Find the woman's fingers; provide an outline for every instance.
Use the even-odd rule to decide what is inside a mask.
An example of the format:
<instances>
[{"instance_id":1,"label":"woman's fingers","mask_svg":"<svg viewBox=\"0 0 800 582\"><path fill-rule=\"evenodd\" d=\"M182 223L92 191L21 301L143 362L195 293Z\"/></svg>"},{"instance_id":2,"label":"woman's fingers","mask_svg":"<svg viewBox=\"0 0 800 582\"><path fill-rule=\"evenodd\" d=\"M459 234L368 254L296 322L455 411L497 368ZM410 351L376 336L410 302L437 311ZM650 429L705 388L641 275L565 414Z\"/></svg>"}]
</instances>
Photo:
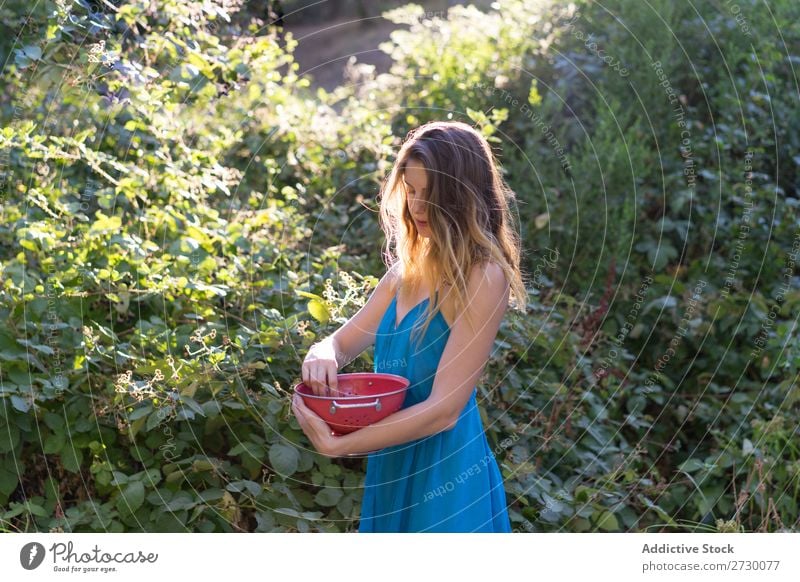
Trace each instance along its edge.
<instances>
[{"instance_id":1,"label":"woman's fingers","mask_svg":"<svg viewBox=\"0 0 800 582\"><path fill-rule=\"evenodd\" d=\"M292 407L296 417L298 418L298 422L301 424L301 428L305 426L307 420L304 407L305 405L303 401L301 396L296 395L293 399Z\"/></svg>"},{"instance_id":2,"label":"woman's fingers","mask_svg":"<svg viewBox=\"0 0 800 582\"><path fill-rule=\"evenodd\" d=\"M301 371L301 375L303 383L310 387L314 395L320 396L333 395L338 394L338 369L335 363L328 362L324 363L304 365Z\"/></svg>"},{"instance_id":3,"label":"woman's fingers","mask_svg":"<svg viewBox=\"0 0 800 582\"><path fill-rule=\"evenodd\" d=\"M312 370L310 376L310 382L312 390L315 395L319 396L324 395L324 388L325 384L324 379L324 371L319 366L315 366Z\"/></svg>"},{"instance_id":4,"label":"woman's fingers","mask_svg":"<svg viewBox=\"0 0 800 582\"><path fill-rule=\"evenodd\" d=\"M315 365L310 364L305 367L305 375L303 379L304 383L311 388L313 394L318 395L320 394L320 382L318 378L318 374Z\"/></svg>"},{"instance_id":5,"label":"woman's fingers","mask_svg":"<svg viewBox=\"0 0 800 582\"><path fill-rule=\"evenodd\" d=\"M338 393L337 372L339 371L334 367L327 369L327 379L329 388L332 395L337 395Z\"/></svg>"},{"instance_id":6,"label":"woman's fingers","mask_svg":"<svg viewBox=\"0 0 800 582\"><path fill-rule=\"evenodd\" d=\"M297 395L294 396L292 402L292 410L295 417L300 425L302 430L304 421L303 420L302 413L299 408L297 401Z\"/></svg>"},{"instance_id":7,"label":"woman's fingers","mask_svg":"<svg viewBox=\"0 0 800 582\"><path fill-rule=\"evenodd\" d=\"M325 383L320 380L319 367L317 364L311 363L304 363L302 370L302 380L306 385L310 387L315 395L320 395L321 388L320 387Z\"/></svg>"}]
</instances>

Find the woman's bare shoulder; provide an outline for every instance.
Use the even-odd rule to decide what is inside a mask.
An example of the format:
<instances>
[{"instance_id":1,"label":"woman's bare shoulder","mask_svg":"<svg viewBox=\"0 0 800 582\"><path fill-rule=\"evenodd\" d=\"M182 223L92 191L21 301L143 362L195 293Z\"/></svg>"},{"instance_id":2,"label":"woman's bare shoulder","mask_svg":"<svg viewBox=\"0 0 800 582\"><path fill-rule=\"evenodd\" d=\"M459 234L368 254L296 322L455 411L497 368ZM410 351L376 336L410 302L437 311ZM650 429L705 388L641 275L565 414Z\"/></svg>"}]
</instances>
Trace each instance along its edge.
<instances>
[{"instance_id":1,"label":"woman's bare shoulder","mask_svg":"<svg viewBox=\"0 0 800 582\"><path fill-rule=\"evenodd\" d=\"M387 269L383 279L385 279L391 291L391 295L394 295L397 291L402 281L401 261L397 261Z\"/></svg>"}]
</instances>

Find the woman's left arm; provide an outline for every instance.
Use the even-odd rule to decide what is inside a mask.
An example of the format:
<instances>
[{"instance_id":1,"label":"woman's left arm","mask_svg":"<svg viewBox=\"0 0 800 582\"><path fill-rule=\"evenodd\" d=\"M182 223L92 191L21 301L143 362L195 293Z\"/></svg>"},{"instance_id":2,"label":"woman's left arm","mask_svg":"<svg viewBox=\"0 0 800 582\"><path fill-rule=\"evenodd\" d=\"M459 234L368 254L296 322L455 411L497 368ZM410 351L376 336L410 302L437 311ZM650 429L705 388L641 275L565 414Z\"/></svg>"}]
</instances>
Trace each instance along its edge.
<instances>
[{"instance_id":1,"label":"woman's left arm","mask_svg":"<svg viewBox=\"0 0 800 582\"><path fill-rule=\"evenodd\" d=\"M340 437L333 437L327 424L303 404L302 399L295 395L293 408L302 428L318 451L324 455L334 457L368 452L426 437L453 428L470 397L490 356L499 327L505 313L509 296L509 287L499 266L491 264L482 269L475 268L469 277L466 310L456 317L436 372L431 392L426 400L397 412L378 422Z\"/></svg>"}]
</instances>

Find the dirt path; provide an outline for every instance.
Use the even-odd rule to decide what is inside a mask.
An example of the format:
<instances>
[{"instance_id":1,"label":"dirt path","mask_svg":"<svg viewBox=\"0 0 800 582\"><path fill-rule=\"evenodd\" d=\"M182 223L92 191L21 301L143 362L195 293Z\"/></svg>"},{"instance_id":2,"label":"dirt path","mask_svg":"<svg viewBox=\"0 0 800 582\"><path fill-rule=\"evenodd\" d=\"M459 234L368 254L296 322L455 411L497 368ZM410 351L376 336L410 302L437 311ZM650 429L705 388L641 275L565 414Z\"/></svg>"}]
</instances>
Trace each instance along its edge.
<instances>
[{"instance_id":1,"label":"dirt path","mask_svg":"<svg viewBox=\"0 0 800 582\"><path fill-rule=\"evenodd\" d=\"M390 39L390 32L398 26L382 17L363 19L351 17L337 19L324 23L300 25L287 25L285 30L290 31L298 43L295 52L295 58L300 66L298 74L312 76L312 86L321 86L327 90L331 90L344 82L343 71L349 57L353 54L359 63L375 65L378 73L388 72L391 62L390 56L378 49L379 44Z\"/></svg>"}]
</instances>

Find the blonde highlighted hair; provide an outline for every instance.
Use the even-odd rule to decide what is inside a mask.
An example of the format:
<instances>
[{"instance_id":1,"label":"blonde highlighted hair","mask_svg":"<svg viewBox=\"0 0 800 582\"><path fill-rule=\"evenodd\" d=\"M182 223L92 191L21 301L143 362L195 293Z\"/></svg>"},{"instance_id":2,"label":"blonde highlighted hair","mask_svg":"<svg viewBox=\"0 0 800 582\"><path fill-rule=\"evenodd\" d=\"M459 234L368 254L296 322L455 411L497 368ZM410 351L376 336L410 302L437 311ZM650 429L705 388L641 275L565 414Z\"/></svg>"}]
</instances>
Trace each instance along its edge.
<instances>
[{"instance_id":1,"label":"blonde highlighted hair","mask_svg":"<svg viewBox=\"0 0 800 582\"><path fill-rule=\"evenodd\" d=\"M474 267L493 262L502 268L510 288L510 300L517 310L526 311L528 297L521 265L521 243L509 203L515 202L515 195L502 178L498 163L488 142L481 133L466 123L450 121L433 121L415 128L407 134L391 171L384 181L379 194L381 226L386 235L385 260L390 267L398 269L402 285L414 297L414 291L426 285L431 292L420 334L421 338L444 301L458 313L466 307L468 277ZM427 239L421 236L405 202L408 194L403 178L407 163L412 159L419 161L427 172L427 220L431 235ZM437 301L433 291L444 285L449 287L446 297Z\"/></svg>"}]
</instances>

